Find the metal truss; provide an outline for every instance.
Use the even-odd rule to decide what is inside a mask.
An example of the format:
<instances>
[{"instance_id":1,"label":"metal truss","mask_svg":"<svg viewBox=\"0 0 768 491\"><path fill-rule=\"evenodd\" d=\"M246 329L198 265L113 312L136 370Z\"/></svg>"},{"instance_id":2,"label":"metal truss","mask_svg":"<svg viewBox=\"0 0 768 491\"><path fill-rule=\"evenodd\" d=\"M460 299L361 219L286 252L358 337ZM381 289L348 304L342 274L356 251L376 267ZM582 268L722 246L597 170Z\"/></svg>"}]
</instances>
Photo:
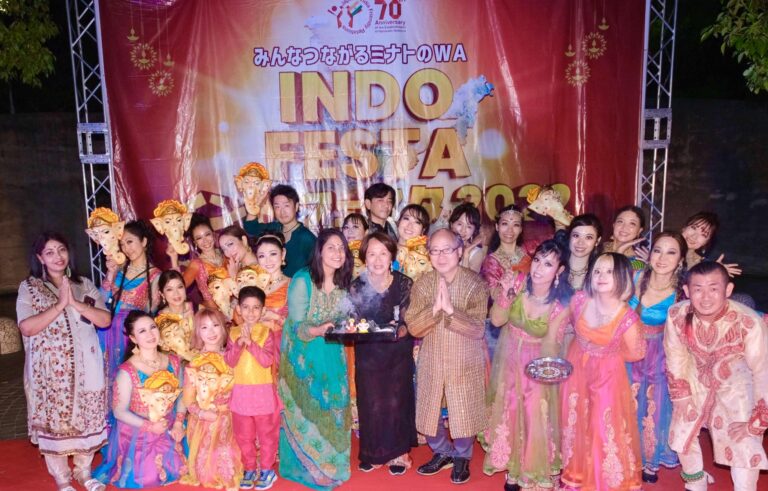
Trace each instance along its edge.
<instances>
[{"instance_id":1,"label":"metal truss","mask_svg":"<svg viewBox=\"0 0 768 491\"><path fill-rule=\"evenodd\" d=\"M646 213L649 220L647 229L649 236L663 229L668 155L672 117L672 81L677 10L677 0L646 0L644 78L641 111L640 153L638 166L636 202ZM82 166L86 215L99 206L114 207L114 186L108 104L103 75L103 61L97 0L66 0L76 106L79 155ZM89 251L92 279L98 284L104 273L104 265L100 247L90 240Z\"/></svg>"},{"instance_id":2,"label":"metal truss","mask_svg":"<svg viewBox=\"0 0 768 491\"><path fill-rule=\"evenodd\" d=\"M77 118L77 131L79 154L82 167L86 218L97 206L114 207L112 152L106 89L104 84L98 0L67 0L66 5ZM89 240L89 253L91 276L94 282L99 283L105 271L100 246Z\"/></svg>"},{"instance_id":3,"label":"metal truss","mask_svg":"<svg viewBox=\"0 0 768 491\"><path fill-rule=\"evenodd\" d=\"M649 220L647 230L649 239L654 233L663 231L668 157L672 120L672 90L675 36L677 11L677 0L646 0L646 29L644 65L644 78L642 102L641 135L636 198L638 206L644 210Z\"/></svg>"}]
</instances>

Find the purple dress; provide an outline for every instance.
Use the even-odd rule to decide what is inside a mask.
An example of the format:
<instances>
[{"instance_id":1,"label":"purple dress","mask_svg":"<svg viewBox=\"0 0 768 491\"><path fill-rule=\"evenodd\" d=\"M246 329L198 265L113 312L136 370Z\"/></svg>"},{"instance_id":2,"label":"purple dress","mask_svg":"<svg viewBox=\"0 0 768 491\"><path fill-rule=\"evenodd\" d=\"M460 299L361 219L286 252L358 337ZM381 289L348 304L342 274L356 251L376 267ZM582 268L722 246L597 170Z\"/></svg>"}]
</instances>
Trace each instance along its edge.
<instances>
[{"instance_id":1,"label":"purple dress","mask_svg":"<svg viewBox=\"0 0 768 491\"><path fill-rule=\"evenodd\" d=\"M141 488L161 486L177 481L186 471L186 466L181 448L171 437L168 431L159 435L117 420L114 430L110 432L106 455L102 463L94 471L94 477L106 484L111 484L120 488ZM118 368L128 373L132 383L130 410L141 417L148 418L148 408L142 403L138 389L142 388L149 376L138 370L131 363L125 362ZM173 355L169 355L168 371L179 379L180 369L180 360ZM169 428L174 421L175 408L167 417Z\"/></svg>"},{"instance_id":2,"label":"purple dress","mask_svg":"<svg viewBox=\"0 0 768 491\"><path fill-rule=\"evenodd\" d=\"M656 472L661 465L670 468L678 466L679 462L677 455L668 445L668 437L672 412L672 405L669 394L666 373L666 359L663 344L664 329L668 310L675 302L675 293L649 307L641 306L639 311L642 327L647 346L646 356L642 360L627 364L632 391L637 403L637 417L641 440L641 454L644 468ZM640 300L634 295L629 303L632 308L636 308Z\"/></svg>"}]
</instances>

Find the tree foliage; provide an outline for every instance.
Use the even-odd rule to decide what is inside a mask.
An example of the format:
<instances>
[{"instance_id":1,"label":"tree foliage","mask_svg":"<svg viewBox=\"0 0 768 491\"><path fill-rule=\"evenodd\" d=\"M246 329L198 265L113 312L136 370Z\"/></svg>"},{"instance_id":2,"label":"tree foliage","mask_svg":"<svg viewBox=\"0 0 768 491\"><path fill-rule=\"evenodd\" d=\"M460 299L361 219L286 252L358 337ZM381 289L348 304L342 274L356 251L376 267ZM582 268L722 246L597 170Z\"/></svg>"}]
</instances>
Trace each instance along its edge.
<instances>
[{"instance_id":1,"label":"tree foliage","mask_svg":"<svg viewBox=\"0 0 768 491\"><path fill-rule=\"evenodd\" d=\"M753 92L768 91L768 0L721 0L723 9L718 15L714 24L702 30L702 41L711 37L722 40L721 51L724 55L727 49L731 50L738 61L746 63L748 68L743 72L748 88Z\"/></svg>"},{"instance_id":2,"label":"tree foliage","mask_svg":"<svg viewBox=\"0 0 768 491\"><path fill-rule=\"evenodd\" d=\"M39 87L41 83L41 76L50 75L54 69L54 57L50 50L45 46L45 42L58 33L58 28L52 20L50 14L47 0L0 0L0 79L9 82L16 80L28 85Z\"/></svg>"}]
</instances>

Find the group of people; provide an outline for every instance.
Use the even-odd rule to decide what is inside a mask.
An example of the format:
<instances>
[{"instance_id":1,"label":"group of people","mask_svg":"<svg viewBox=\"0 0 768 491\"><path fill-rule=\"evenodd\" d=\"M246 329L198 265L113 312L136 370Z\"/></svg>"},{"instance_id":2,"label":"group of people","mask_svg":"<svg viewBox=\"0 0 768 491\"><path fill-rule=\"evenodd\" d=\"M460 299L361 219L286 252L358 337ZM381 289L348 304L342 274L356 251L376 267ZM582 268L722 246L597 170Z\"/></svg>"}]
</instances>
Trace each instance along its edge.
<instances>
[{"instance_id":1,"label":"group of people","mask_svg":"<svg viewBox=\"0 0 768 491\"><path fill-rule=\"evenodd\" d=\"M299 196L291 186L275 185L267 195L276 221L265 223L249 212L242 224L215 231L206 217L193 213L185 232L192 249L186 262L169 244L170 269L161 272L152 261L154 233L144 220L125 223L100 288L76 273L67 239L56 233L43 233L32 246L30 275L19 287L17 312L27 354L25 372L30 432L60 490L73 491L72 478L91 491L106 487L143 488L175 482L219 489L268 489L281 477L315 489L331 489L349 480L352 426L359 435L359 470L369 473L384 466L395 477L414 466L409 451L423 440L433 456L415 471L429 476L449 468L451 483L466 483L476 440L482 444L484 473L506 472L504 490L543 488L632 490L656 481L659 467L680 467L686 490L705 490L712 477L705 472L698 434L706 427L712 439L716 463L730 466L735 490L756 490L759 471L768 468L762 437L768 425L768 329L762 316L742 303L729 300L738 266L705 259L719 224L712 213L696 213L679 232L657 232L645 247L643 211L631 205L617 211L610 240L604 240L601 222L592 214L577 215L551 238L535 243L523 241L524 211L512 204L500 210L492 230L484 228L479 210L471 203L460 204L433 223L423 206L408 203L393 221L396 193L390 186L379 182L365 190L364 214L348 214L340 229L326 227L316 236L298 220ZM349 319L366 319L395 332L389 341L361 340L350 346L324 339L326 332ZM558 385L530 376L530 369L543 359L553 360L571 374ZM101 449L102 462L92 470L93 455Z\"/></svg>"}]
</instances>

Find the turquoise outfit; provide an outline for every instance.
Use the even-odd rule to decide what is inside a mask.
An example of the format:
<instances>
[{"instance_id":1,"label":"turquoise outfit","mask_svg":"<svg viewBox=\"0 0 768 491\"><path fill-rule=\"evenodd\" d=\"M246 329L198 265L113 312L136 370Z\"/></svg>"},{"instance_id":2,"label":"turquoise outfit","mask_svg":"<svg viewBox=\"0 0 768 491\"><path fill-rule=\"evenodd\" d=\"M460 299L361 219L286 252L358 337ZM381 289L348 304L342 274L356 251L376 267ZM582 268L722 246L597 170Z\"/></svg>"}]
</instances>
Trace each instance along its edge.
<instances>
[{"instance_id":1,"label":"turquoise outfit","mask_svg":"<svg viewBox=\"0 0 768 491\"><path fill-rule=\"evenodd\" d=\"M667 444L672 412L672 405L669 394L666 373L666 358L663 345L664 329L668 311L677 299L674 293L661 301L649 307L641 306L639 310L642 327L647 344L646 355L642 360L627 364L631 387L637 402L637 418L641 441L641 454L644 468L656 472L661 465L670 468L680 465L677 455ZM628 303L633 308L637 308L640 301L636 295ZM635 282L638 287L642 272L635 274Z\"/></svg>"},{"instance_id":2,"label":"turquoise outfit","mask_svg":"<svg viewBox=\"0 0 768 491\"><path fill-rule=\"evenodd\" d=\"M279 470L281 476L314 489L332 489L350 478L351 418L347 368L343 345L339 343L327 343L323 337L309 337L307 329L327 321L340 322L347 318L352 310L347 291L338 288L326 294L312 282L307 268L298 271L291 282L288 291L288 316L283 329L278 390L284 405L279 444Z\"/></svg>"}]
</instances>

